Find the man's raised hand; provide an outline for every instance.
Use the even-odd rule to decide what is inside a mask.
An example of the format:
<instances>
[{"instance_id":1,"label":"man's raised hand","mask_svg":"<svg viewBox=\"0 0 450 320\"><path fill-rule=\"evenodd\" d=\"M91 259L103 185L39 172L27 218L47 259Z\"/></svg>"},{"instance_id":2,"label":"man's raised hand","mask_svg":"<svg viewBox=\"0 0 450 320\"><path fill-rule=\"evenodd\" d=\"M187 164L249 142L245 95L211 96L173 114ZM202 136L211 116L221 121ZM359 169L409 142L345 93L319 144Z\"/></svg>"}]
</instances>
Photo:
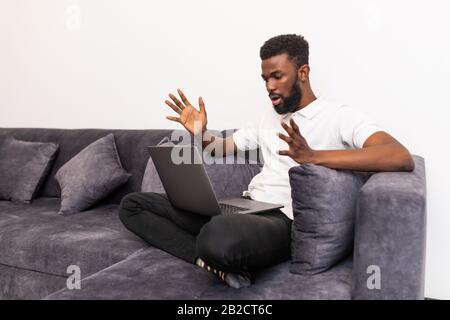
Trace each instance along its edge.
<instances>
[{"instance_id":1,"label":"man's raised hand","mask_svg":"<svg viewBox=\"0 0 450 320\"><path fill-rule=\"evenodd\" d=\"M309 163L312 159L314 152L309 146L306 140L300 132L299 128L293 119L291 118L289 127L285 122L281 122L281 125L288 134L288 136L281 133L278 133L279 138L283 140L288 144L289 148L288 150L279 150L278 153L279 155L288 156L298 163L301 164L305 163Z\"/></svg>"},{"instance_id":2,"label":"man's raised hand","mask_svg":"<svg viewBox=\"0 0 450 320\"><path fill-rule=\"evenodd\" d=\"M187 131L194 135L201 134L206 131L207 117L204 103L202 97L199 97L199 110L193 107L184 94L180 89L176 89L181 99L181 102L174 94L169 94L169 96L173 101L165 100L165 103L175 111L180 117L170 116L165 117L169 120L181 123L185 127Z\"/></svg>"}]
</instances>

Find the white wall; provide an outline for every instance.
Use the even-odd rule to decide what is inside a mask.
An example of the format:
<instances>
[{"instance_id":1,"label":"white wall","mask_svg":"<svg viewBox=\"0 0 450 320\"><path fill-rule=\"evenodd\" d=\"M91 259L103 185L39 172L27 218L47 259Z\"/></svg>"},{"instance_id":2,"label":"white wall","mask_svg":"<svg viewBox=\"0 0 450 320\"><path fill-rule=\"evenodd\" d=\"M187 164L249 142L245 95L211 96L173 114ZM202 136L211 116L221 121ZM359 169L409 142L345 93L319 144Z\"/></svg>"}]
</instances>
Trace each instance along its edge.
<instances>
[{"instance_id":1,"label":"white wall","mask_svg":"<svg viewBox=\"0 0 450 320\"><path fill-rule=\"evenodd\" d=\"M301 33L309 40L312 83L317 94L357 106L375 119L413 152L426 158L428 186L428 233L426 285L426 296L450 299L450 216L450 171L448 167L447 132L450 106L446 88L450 73L449 4L446 0L412 1L359 1L353 0L321 1L242 1L172 0L168 1L108 0L1 0L0 5L0 127L118 128L155 128L178 127L164 118L172 112L163 103L167 93L182 87L194 102L200 94L204 97L209 117L210 128L228 128L241 126L265 108L270 108L260 73L259 48L268 37L283 33ZM77 22L77 9L81 14Z\"/></svg>"}]
</instances>

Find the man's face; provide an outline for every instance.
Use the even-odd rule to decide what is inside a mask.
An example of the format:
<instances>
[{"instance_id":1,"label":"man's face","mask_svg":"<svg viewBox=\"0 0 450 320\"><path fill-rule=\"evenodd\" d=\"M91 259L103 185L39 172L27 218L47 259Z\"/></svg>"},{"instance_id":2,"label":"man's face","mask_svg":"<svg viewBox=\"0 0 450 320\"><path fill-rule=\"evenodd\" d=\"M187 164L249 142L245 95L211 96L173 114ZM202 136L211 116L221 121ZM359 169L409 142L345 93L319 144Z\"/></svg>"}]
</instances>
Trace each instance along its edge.
<instances>
[{"instance_id":1,"label":"man's face","mask_svg":"<svg viewBox=\"0 0 450 320\"><path fill-rule=\"evenodd\" d=\"M262 77L266 84L266 88L269 94L269 97L276 112L280 114L284 114L295 111L299 104L302 97L302 94L298 77L297 68L294 62L290 60L288 54L282 54L263 60L262 63Z\"/></svg>"}]
</instances>

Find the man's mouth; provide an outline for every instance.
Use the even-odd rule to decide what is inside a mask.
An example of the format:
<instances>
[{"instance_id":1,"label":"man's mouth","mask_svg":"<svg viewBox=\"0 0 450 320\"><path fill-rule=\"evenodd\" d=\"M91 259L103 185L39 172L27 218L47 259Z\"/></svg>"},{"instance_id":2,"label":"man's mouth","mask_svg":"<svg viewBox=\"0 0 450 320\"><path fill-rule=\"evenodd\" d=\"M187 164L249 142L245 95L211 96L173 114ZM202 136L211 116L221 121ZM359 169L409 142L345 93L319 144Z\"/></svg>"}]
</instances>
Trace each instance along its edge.
<instances>
[{"instance_id":1,"label":"man's mouth","mask_svg":"<svg viewBox=\"0 0 450 320\"><path fill-rule=\"evenodd\" d=\"M270 98L272 102L272 105L275 106L281 103L281 96L273 94L274 95L269 95Z\"/></svg>"}]
</instances>

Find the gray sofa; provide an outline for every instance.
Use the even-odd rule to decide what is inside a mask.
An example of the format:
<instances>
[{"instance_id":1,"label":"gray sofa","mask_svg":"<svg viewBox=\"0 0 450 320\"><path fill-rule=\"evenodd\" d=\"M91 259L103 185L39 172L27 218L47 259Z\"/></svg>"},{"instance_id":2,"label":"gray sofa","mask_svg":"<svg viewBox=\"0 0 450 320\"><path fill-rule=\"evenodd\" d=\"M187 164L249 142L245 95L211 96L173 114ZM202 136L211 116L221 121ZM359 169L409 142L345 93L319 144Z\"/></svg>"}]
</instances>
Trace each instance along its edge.
<instances>
[{"instance_id":1,"label":"gray sofa","mask_svg":"<svg viewBox=\"0 0 450 320\"><path fill-rule=\"evenodd\" d=\"M251 287L238 290L227 287L214 276L195 266L191 265L147 244L124 228L118 217L118 205L126 194L140 190L144 171L149 157L145 146L156 144L172 130L43 129L39 128L0 128L0 144L9 135L21 140L59 143L60 147L50 172L36 199L30 204L18 204L0 200L0 299L423 299L426 211L426 190L424 160L415 155L415 171L410 173L378 173L371 176L361 189L356 211L354 246L353 253L327 271L316 275L300 275L289 272L289 261L258 272ZM124 168L132 175L128 182L87 211L67 216L58 215L60 190L54 175L62 165L86 146L110 132L114 133L118 151ZM69 290L66 285L68 276L67 267L75 264L81 268L81 289ZM378 265L383 270L380 289L371 289L368 285L371 265Z\"/></svg>"}]
</instances>

